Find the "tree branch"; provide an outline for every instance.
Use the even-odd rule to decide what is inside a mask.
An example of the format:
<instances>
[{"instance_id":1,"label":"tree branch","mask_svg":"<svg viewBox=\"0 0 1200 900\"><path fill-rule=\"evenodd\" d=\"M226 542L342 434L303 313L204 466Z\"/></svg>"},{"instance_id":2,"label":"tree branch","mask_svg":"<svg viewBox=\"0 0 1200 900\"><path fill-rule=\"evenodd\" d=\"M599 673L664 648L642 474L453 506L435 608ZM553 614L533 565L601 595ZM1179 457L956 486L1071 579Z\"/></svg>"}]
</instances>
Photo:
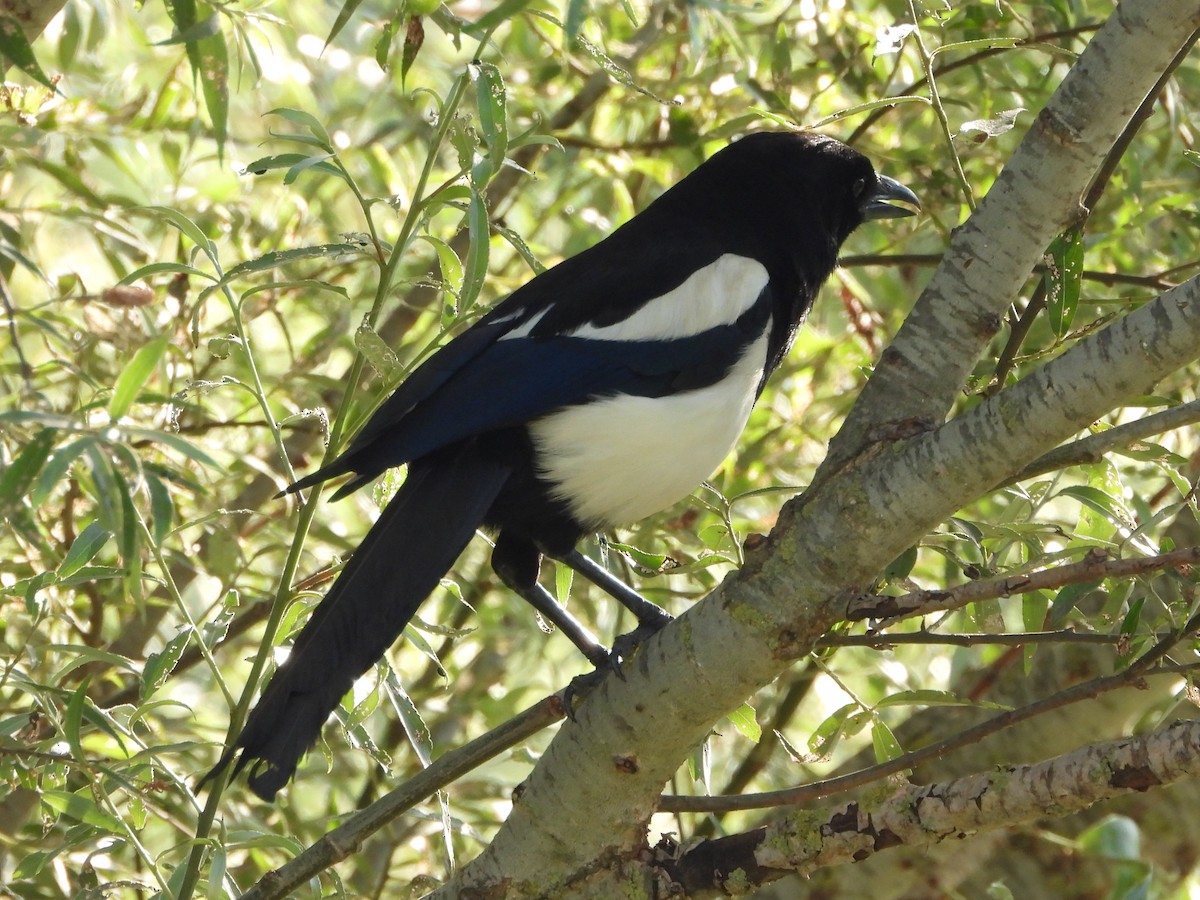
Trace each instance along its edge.
<instances>
[{"instance_id":1,"label":"tree branch","mask_svg":"<svg viewBox=\"0 0 1200 900\"><path fill-rule=\"evenodd\" d=\"M845 804L828 814L796 813L780 822L749 833L704 842L663 865L692 897L739 892L791 872L806 874L819 867L861 861L881 850L897 846L920 847L1043 818L1051 809L1056 816L1084 809L1102 801L1200 775L1200 721L1184 720L1149 735L1089 746L1037 764L1005 767L959 779L922 786L908 785L884 800L862 799Z\"/></svg>"},{"instance_id":2,"label":"tree branch","mask_svg":"<svg viewBox=\"0 0 1200 900\"><path fill-rule=\"evenodd\" d=\"M847 606L846 618L850 620L874 619L883 620L876 626L879 630L900 619L959 609L971 603L1039 590L1059 588L1069 584L1085 583L1111 577L1125 578L1170 568L1200 564L1200 547L1189 547L1154 556L1113 560L1101 551L1092 551L1080 562L1050 568L1030 574L1010 575L975 580L950 589L920 591L897 597L868 595L853 599Z\"/></svg>"}]
</instances>

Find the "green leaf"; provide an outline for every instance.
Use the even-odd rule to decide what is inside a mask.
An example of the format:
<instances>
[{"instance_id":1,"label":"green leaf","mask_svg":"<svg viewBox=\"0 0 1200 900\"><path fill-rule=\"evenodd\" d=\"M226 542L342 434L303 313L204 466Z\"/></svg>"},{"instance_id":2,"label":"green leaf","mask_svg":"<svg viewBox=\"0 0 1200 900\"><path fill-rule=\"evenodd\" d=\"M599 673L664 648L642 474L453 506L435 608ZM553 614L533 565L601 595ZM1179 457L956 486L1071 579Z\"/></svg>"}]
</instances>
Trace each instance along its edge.
<instances>
[{"instance_id":1,"label":"green leaf","mask_svg":"<svg viewBox=\"0 0 1200 900\"><path fill-rule=\"evenodd\" d=\"M748 704L743 704L727 717L730 722L743 736L756 743L761 739L762 729L757 721L755 709Z\"/></svg>"},{"instance_id":2,"label":"green leaf","mask_svg":"<svg viewBox=\"0 0 1200 900\"><path fill-rule=\"evenodd\" d=\"M300 247L287 250L269 252L255 259L240 263L227 270L222 279L222 283L228 283L241 276L271 270L295 261L316 258L335 258L350 254L362 254L362 245L350 243L334 243Z\"/></svg>"},{"instance_id":3,"label":"green leaf","mask_svg":"<svg viewBox=\"0 0 1200 900\"><path fill-rule=\"evenodd\" d=\"M203 466L219 471L224 471L224 467L220 465L217 461L188 440L173 433L146 428L130 426L125 426L122 430L132 438L140 438L163 444L173 449Z\"/></svg>"},{"instance_id":4,"label":"green leaf","mask_svg":"<svg viewBox=\"0 0 1200 900\"><path fill-rule=\"evenodd\" d=\"M615 80L624 85L663 105L674 106L674 102L661 97L648 89L638 84L631 73L616 63L581 34L577 34L574 39L580 47Z\"/></svg>"},{"instance_id":5,"label":"green leaf","mask_svg":"<svg viewBox=\"0 0 1200 900\"><path fill-rule=\"evenodd\" d=\"M463 30L467 33L473 35L487 34L504 22L512 18L529 4L530 0L501 0L477 19L469 23Z\"/></svg>"},{"instance_id":6,"label":"green leaf","mask_svg":"<svg viewBox=\"0 0 1200 900\"><path fill-rule=\"evenodd\" d=\"M1069 614L1074 608L1078 600L1098 587L1101 582L1098 580L1087 582L1067 585L1059 591L1051 605L1048 622L1049 628L1059 628L1064 624Z\"/></svg>"},{"instance_id":7,"label":"green leaf","mask_svg":"<svg viewBox=\"0 0 1200 900\"><path fill-rule=\"evenodd\" d=\"M468 311L477 299L486 278L490 250L489 241L488 213L483 195L473 187L467 215L469 242L459 306L460 312Z\"/></svg>"},{"instance_id":8,"label":"green leaf","mask_svg":"<svg viewBox=\"0 0 1200 900\"><path fill-rule=\"evenodd\" d=\"M404 689L394 671L389 667L384 680L384 684L387 695L399 717L410 743L424 767L428 767L432 761L433 744L430 730L416 706Z\"/></svg>"},{"instance_id":9,"label":"green leaf","mask_svg":"<svg viewBox=\"0 0 1200 900\"><path fill-rule=\"evenodd\" d=\"M809 750L819 758L827 760L842 738L856 734L870 721L870 714L862 709L858 703L849 703L838 709L821 723L809 738L808 742Z\"/></svg>"},{"instance_id":10,"label":"green leaf","mask_svg":"<svg viewBox=\"0 0 1200 900\"><path fill-rule=\"evenodd\" d=\"M86 448L95 442L95 438L87 436L56 448L49 460L43 467L29 494L30 502L35 506L39 506L47 500L53 490L66 475L72 464ZM0 491L0 499L4 496Z\"/></svg>"},{"instance_id":11,"label":"green leaf","mask_svg":"<svg viewBox=\"0 0 1200 900\"><path fill-rule=\"evenodd\" d=\"M1075 227L1060 235L1051 245L1048 255L1050 262L1044 275L1047 295L1047 310L1052 330L1057 338L1062 339L1069 331L1077 309L1081 291L1084 253L1082 229Z\"/></svg>"},{"instance_id":12,"label":"green leaf","mask_svg":"<svg viewBox=\"0 0 1200 900\"><path fill-rule=\"evenodd\" d=\"M147 209L156 213L164 218L184 234L211 259L216 259L216 247L193 221L178 211L168 207L158 206L152 206Z\"/></svg>"},{"instance_id":13,"label":"green leaf","mask_svg":"<svg viewBox=\"0 0 1200 900\"><path fill-rule=\"evenodd\" d=\"M244 175L262 175L269 171L280 169L288 169L284 182L291 185L299 174L310 169L334 176L348 182L346 174L343 170L327 161L334 155L329 151L316 155L292 152L261 157L246 165L242 171Z\"/></svg>"},{"instance_id":14,"label":"green leaf","mask_svg":"<svg viewBox=\"0 0 1200 900\"><path fill-rule=\"evenodd\" d=\"M35 851L25 854L16 867L12 875L13 881L20 881L33 878L40 873L46 864L54 860L62 851L71 849L64 844L53 850L47 851Z\"/></svg>"},{"instance_id":15,"label":"green leaf","mask_svg":"<svg viewBox=\"0 0 1200 900\"><path fill-rule=\"evenodd\" d=\"M1126 635L1131 635L1137 632L1145 599L1145 595L1138 597L1131 605L1120 626L1119 633Z\"/></svg>"},{"instance_id":16,"label":"green leaf","mask_svg":"<svg viewBox=\"0 0 1200 900\"><path fill-rule=\"evenodd\" d=\"M1099 489L1089 485L1071 485L1060 491L1060 495L1072 497L1088 508L1100 514L1113 525L1119 529L1132 527L1131 517L1128 511L1118 499Z\"/></svg>"},{"instance_id":17,"label":"green leaf","mask_svg":"<svg viewBox=\"0 0 1200 900\"><path fill-rule=\"evenodd\" d=\"M367 361L386 383L393 384L399 380L403 372L403 367L395 353L365 320L356 331L354 338L355 345Z\"/></svg>"},{"instance_id":18,"label":"green leaf","mask_svg":"<svg viewBox=\"0 0 1200 900\"><path fill-rule=\"evenodd\" d=\"M391 18L384 25L374 47L374 58L380 69L384 71L388 71L388 60L397 23L397 18Z\"/></svg>"},{"instance_id":19,"label":"green leaf","mask_svg":"<svg viewBox=\"0 0 1200 900\"><path fill-rule=\"evenodd\" d=\"M495 232L505 238L522 257L531 270L536 274L546 271L546 266L535 256L522 237L510 228L494 224L493 228Z\"/></svg>"},{"instance_id":20,"label":"green leaf","mask_svg":"<svg viewBox=\"0 0 1200 900\"><path fill-rule=\"evenodd\" d=\"M164 541L169 534L173 523L175 512L174 502L168 488L161 478L147 469L144 473L145 482L151 503L151 532L156 547L162 547Z\"/></svg>"},{"instance_id":21,"label":"green leaf","mask_svg":"<svg viewBox=\"0 0 1200 900\"><path fill-rule=\"evenodd\" d=\"M63 723L64 729L64 735L71 749L72 753L77 759L82 760L86 758L81 741L81 735L84 712L88 703L87 690L91 680L91 676L86 676L75 691L71 695L67 705Z\"/></svg>"},{"instance_id":22,"label":"green leaf","mask_svg":"<svg viewBox=\"0 0 1200 900\"><path fill-rule=\"evenodd\" d=\"M5 468L0 478L0 508L9 508L20 503L28 488L45 464L53 447L56 431L52 428L44 428L24 447L10 465Z\"/></svg>"},{"instance_id":23,"label":"green leaf","mask_svg":"<svg viewBox=\"0 0 1200 900\"><path fill-rule=\"evenodd\" d=\"M277 115L294 124L307 128L316 140L330 152L334 152L334 148L329 134L321 122L309 113L296 109L284 107L277 107L268 111L265 115Z\"/></svg>"},{"instance_id":24,"label":"green leaf","mask_svg":"<svg viewBox=\"0 0 1200 900\"><path fill-rule=\"evenodd\" d=\"M363 0L346 0L340 9L333 25L325 41L325 48L327 48L334 40L353 16L355 12L361 4Z\"/></svg>"},{"instance_id":25,"label":"green leaf","mask_svg":"<svg viewBox=\"0 0 1200 900\"><path fill-rule=\"evenodd\" d=\"M431 235L422 235L422 238L432 245L437 255L442 279L447 288L456 296L461 293L464 276L462 262L452 248L443 240Z\"/></svg>"},{"instance_id":26,"label":"green leaf","mask_svg":"<svg viewBox=\"0 0 1200 900\"><path fill-rule=\"evenodd\" d=\"M295 182L299 175L311 169L333 175L349 183L346 173L328 161L335 154L329 153L306 157L291 167L284 176L284 184L289 185Z\"/></svg>"},{"instance_id":27,"label":"green leaf","mask_svg":"<svg viewBox=\"0 0 1200 900\"><path fill-rule=\"evenodd\" d=\"M588 12L588 0L566 0L566 8L564 14L564 42L567 49L574 49L578 43L579 34Z\"/></svg>"},{"instance_id":28,"label":"green leaf","mask_svg":"<svg viewBox=\"0 0 1200 900\"><path fill-rule=\"evenodd\" d=\"M561 562L555 561L555 593L558 603L562 606L566 606L569 599L574 573L571 567Z\"/></svg>"},{"instance_id":29,"label":"green leaf","mask_svg":"<svg viewBox=\"0 0 1200 900\"><path fill-rule=\"evenodd\" d=\"M90 796L55 790L42 791L40 797L41 801L52 810L69 818L114 834L124 836L126 832L123 826L117 819L100 809L95 800Z\"/></svg>"},{"instance_id":30,"label":"green leaf","mask_svg":"<svg viewBox=\"0 0 1200 900\"><path fill-rule=\"evenodd\" d=\"M186 649L191 634L189 630L183 630L169 641L161 652L149 653L141 675L141 691L140 695L143 700L149 699L166 681Z\"/></svg>"},{"instance_id":31,"label":"green leaf","mask_svg":"<svg viewBox=\"0 0 1200 900\"><path fill-rule=\"evenodd\" d=\"M476 61L468 64L467 71L476 89L476 103L480 128L487 150L486 158L490 168L487 174L488 179L499 171L507 154L508 140L506 105L506 91L503 79L497 67L490 63ZM475 187L481 187L486 178L479 180Z\"/></svg>"},{"instance_id":32,"label":"green leaf","mask_svg":"<svg viewBox=\"0 0 1200 900\"><path fill-rule=\"evenodd\" d=\"M668 555L649 552L628 544L616 542L610 542L606 545L611 549L619 553L629 561L639 575L646 577L651 577L671 572L679 568L679 562Z\"/></svg>"},{"instance_id":33,"label":"green leaf","mask_svg":"<svg viewBox=\"0 0 1200 900\"><path fill-rule=\"evenodd\" d=\"M189 56L192 60L194 70L199 74L202 90L213 127L219 157L223 156L224 145L227 137L229 97L228 80L228 52L224 36L219 33L188 45Z\"/></svg>"},{"instance_id":34,"label":"green leaf","mask_svg":"<svg viewBox=\"0 0 1200 900\"><path fill-rule=\"evenodd\" d=\"M113 537L113 532L103 527L99 520L93 520L73 541L66 555L57 568L56 573L60 580L70 577L92 560L103 547Z\"/></svg>"},{"instance_id":35,"label":"green leaf","mask_svg":"<svg viewBox=\"0 0 1200 900\"><path fill-rule=\"evenodd\" d=\"M170 262L157 262L136 269L125 276L119 281L117 285L129 285L153 275L165 273L176 274L185 274L189 276L202 278L206 280L215 282L217 280L212 274L185 264Z\"/></svg>"},{"instance_id":36,"label":"green leaf","mask_svg":"<svg viewBox=\"0 0 1200 900\"><path fill-rule=\"evenodd\" d=\"M872 741L875 757L877 763L887 762L903 755L904 751L891 730L881 719L875 718L872 723Z\"/></svg>"},{"instance_id":37,"label":"green leaf","mask_svg":"<svg viewBox=\"0 0 1200 900\"><path fill-rule=\"evenodd\" d=\"M153 43L152 46L164 46L193 43L220 33L220 22L218 14L214 12L202 20L195 23L186 29L165 40Z\"/></svg>"},{"instance_id":38,"label":"green leaf","mask_svg":"<svg viewBox=\"0 0 1200 900\"><path fill-rule=\"evenodd\" d=\"M916 563L918 556L918 548L914 545L900 555L887 566L882 574L882 580L889 582L905 579L911 572Z\"/></svg>"},{"instance_id":39,"label":"green leaf","mask_svg":"<svg viewBox=\"0 0 1200 900\"><path fill-rule=\"evenodd\" d=\"M1080 845L1089 855L1121 860L1138 861L1141 857L1141 834L1137 823L1128 817L1114 814L1106 817L1083 832L1077 839Z\"/></svg>"},{"instance_id":40,"label":"green leaf","mask_svg":"<svg viewBox=\"0 0 1200 900\"><path fill-rule=\"evenodd\" d=\"M880 701L875 705L875 709L903 706L976 706L980 704L961 698L952 692L932 689L921 689L917 690L901 691L890 695Z\"/></svg>"},{"instance_id":41,"label":"green leaf","mask_svg":"<svg viewBox=\"0 0 1200 900\"><path fill-rule=\"evenodd\" d=\"M16 17L6 14L0 16L0 58L6 59L10 63L53 92L58 93L54 82L45 74L37 60L30 42L26 36L20 21Z\"/></svg>"},{"instance_id":42,"label":"green leaf","mask_svg":"<svg viewBox=\"0 0 1200 900\"><path fill-rule=\"evenodd\" d=\"M108 406L109 417L114 421L118 421L125 416L138 394L158 365L169 343L169 336L164 335L141 347L119 376Z\"/></svg>"}]
</instances>

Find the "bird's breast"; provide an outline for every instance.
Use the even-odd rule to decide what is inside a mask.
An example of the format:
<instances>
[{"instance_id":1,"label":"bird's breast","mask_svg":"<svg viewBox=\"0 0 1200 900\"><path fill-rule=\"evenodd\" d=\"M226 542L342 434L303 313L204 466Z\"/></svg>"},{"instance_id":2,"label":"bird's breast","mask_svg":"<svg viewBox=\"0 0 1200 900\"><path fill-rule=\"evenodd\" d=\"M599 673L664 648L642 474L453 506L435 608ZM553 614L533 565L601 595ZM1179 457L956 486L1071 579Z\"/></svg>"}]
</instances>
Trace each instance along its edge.
<instances>
[{"instance_id":1,"label":"bird's breast","mask_svg":"<svg viewBox=\"0 0 1200 900\"><path fill-rule=\"evenodd\" d=\"M551 485L551 495L567 504L575 518L587 528L601 528L631 523L662 510L687 496L721 464L742 432L756 398L767 357L767 330L750 344L724 378L710 386L662 397L618 395L559 410L530 424L540 476Z\"/></svg>"}]
</instances>

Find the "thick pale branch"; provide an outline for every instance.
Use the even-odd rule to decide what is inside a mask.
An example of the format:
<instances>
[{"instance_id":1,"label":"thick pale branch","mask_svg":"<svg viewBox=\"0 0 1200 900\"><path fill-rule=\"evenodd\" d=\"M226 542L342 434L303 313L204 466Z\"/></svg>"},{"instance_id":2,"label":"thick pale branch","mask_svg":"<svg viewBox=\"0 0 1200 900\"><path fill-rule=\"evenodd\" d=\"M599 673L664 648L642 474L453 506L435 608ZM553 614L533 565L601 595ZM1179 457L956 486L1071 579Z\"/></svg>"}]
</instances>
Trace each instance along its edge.
<instances>
[{"instance_id":1,"label":"thick pale branch","mask_svg":"<svg viewBox=\"0 0 1200 900\"><path fill-rule=\"evenodd\" d=\"M1080 810L1102 801L1200 775L1200 721L1187 720L1145 736L1089 746L1035 765L1005 767L948 782L905 787L886 799L850 802L829 813L799 812L756 832L705 842L666 866L693 897L727 889L735 876L737 885L750 886L749 877L760 883L791 872L808 873L819 867L861 861L878 851L897 846L919 847L1042 818L1051 810L1055 817Z\"/></svg>"}]
</instances>

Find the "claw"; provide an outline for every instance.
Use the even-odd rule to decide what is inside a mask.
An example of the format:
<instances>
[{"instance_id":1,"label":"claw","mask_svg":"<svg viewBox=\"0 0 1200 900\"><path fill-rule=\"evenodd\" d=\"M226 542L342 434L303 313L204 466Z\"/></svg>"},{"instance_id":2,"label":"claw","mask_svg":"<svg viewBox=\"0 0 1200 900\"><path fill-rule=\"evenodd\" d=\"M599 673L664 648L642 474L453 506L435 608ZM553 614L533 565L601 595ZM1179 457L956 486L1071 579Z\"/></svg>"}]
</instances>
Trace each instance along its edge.
<instances>
[{"instance_id":1,"label":"claw","mask_svg":"<svg viewBox=\"0 0 1200 900\"><path fill-rule=\"evenodd\" d=\"M643 642L658 632L672 620L671 616L664 614L663 616L643 620L631 631L619 636L614 641L611 656L620 660L629 660ZM616 667L620 672L619 663Z\"/></svg>"},{"instance_id":2,"label":"claw","mask_svg":"<svg viewBox=\"0 0 1200 900\"><path fill-rule=\"evenodd\" d=\"M577 721L575 713L577 703L582 703L586 698L600 683L608 673L604 668L598 668L591 672L574 677L563 691L563 702L566 716L572 723Z\"/></svg>"}]
</instances>

